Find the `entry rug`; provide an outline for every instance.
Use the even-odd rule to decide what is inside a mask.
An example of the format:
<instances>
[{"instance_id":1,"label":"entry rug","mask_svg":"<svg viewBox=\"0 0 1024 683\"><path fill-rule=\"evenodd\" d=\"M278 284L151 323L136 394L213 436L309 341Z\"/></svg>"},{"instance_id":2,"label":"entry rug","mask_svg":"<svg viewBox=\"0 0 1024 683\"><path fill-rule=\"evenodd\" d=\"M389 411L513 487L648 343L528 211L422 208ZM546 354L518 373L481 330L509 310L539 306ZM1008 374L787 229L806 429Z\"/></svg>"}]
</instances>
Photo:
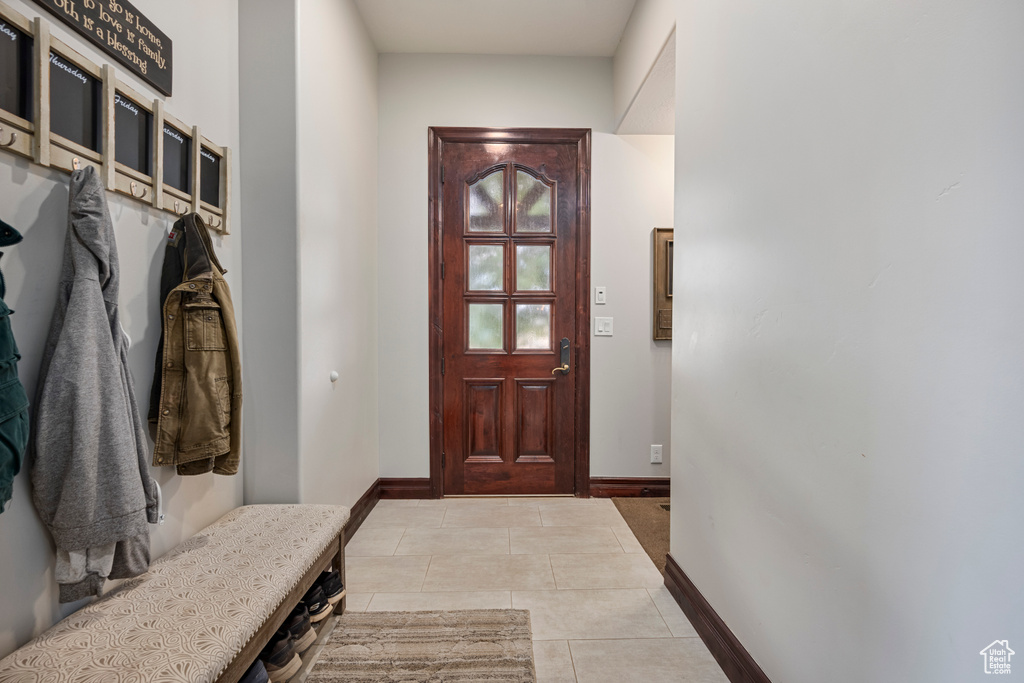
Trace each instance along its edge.
<instances>
[{"instance_id":1,"label":"entry rug","mask_svg":"<svg viewBox=\"0 0 1024 683\"><path fill-rule=\"evenodd\" d=\"M308 674L307 683L347 683L356 681L378 683L465 683L471 681L497 681L521 683L536 683L529 612L525 610L462 610L458 611L387 612L346 613L341 617Z\"/></svg>"}]
</instances>

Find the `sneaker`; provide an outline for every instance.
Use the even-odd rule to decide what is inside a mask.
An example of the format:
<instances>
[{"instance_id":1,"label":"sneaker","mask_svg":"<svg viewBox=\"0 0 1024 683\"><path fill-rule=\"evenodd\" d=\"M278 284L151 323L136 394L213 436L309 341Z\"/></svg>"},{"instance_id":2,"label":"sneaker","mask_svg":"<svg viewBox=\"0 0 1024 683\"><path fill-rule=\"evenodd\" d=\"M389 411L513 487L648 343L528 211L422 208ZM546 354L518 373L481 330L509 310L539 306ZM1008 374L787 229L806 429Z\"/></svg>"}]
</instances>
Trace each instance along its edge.
<instances>
[{"instance_id":1,"label":"sneaker","mask_svg":"<svg viewBox=\"0 0 1024 683\"><path fill-rule=\"evenodd\" d=\"M296 652L289 632L282 628L273 636L258 658L264 663L270 683L283 683L296 674L301 667L302 661Z\"/></svg>"},{"instance_id":2,"label":"sneaker","mask_svg":"<svg viewBox=\"0 0 1024 683\"><path fill-rule=\"evenodd\" d=\"M300 604L304 604L308 611L311 622L316 623L326 618L333 610L333 606L328 600L321 587L315 584L305 593Z\"/></svg>"},{"instance_id":3,"label":"sneaker","mask_svg":"<svg viewBox=\"0 0 1024 683\"><path fill-rule=\"evenodd\" d=\"M261 659L256 659L239 681L239 683L269 683L269 677L266 669Z\"/></svg>"},{"instance_id":4,"label":"sneaker","mask_svg":"<svg viewBox=\"0 0 1024 683\"><path fill-rule=\"evenodd\" d=\"M346 595L346 591L340 577L340 573L336 571L326 571L321 573L315 584L323 589L325 595L328 601L331 605L335 605Z\"/></svg>"},{"instance_id":5,"label":"sneaker","mask_svg":"<svg viewBox=\"0 0 1024 683\"><path fill-rule=\"evenodd\" d=\"M288 631L293 642L295 651L300 654L306 651L316 640L316 632L313 630L309 615L308 610L304 603L300 603L291 613L282 626L283 629Z\"/></svg>"}]
</instances>

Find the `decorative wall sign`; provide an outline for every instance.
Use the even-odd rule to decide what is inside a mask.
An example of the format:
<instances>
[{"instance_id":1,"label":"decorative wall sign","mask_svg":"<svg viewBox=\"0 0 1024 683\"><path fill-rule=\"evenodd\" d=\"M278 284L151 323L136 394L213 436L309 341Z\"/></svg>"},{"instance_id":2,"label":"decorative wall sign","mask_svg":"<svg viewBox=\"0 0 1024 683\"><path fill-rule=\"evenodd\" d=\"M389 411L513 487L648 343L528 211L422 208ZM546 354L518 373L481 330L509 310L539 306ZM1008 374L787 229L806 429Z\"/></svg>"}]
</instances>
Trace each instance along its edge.
<instances>
[{"instance_id":1,"label":"decorative wall sign","mask_svg":"<svg viewBox=\"0 0 1024 683\"><path fill-rule=\"evenodd\" d=\"M126 0L36 0L40 5L89 39L166 96L172 95L172 40Z\"/></svg>"},{"instance_id":2,"label":"decorative wall sign","mask_svg":"<svg viewBox=\"0 0 1024 683\"><path fill-rule=\"evenodd\" d=\"M0 19L0 108L27 120L32 120L31 96L32 70L32 53L33 43L32 38L13 25Z\"/></svg>"},{"instance_id":3,"label":"decorative wall sign","mask_svg":"<svg viewBox=\"0 0 1024 683\"><path fill-rule=\"evenodd\" d=\"M49 59L50 69L50 129L54 133L94 151L100 151L102 120L101 111L102 83L85 70L51 51Z\"/></svg>"},{"instance_id":4,"label":"decorative wall sign","mask_svg":"<svg viewBox=\"0 0 1024 683\"><path fill-rule=\"evenodd\" d=\"M116 161L147 176L152 176L152 152L151 148L152 136L152 114L143 106L120 93L116 93L114 101L115 133L115 157Z\"/></svg>"}]
</instances>

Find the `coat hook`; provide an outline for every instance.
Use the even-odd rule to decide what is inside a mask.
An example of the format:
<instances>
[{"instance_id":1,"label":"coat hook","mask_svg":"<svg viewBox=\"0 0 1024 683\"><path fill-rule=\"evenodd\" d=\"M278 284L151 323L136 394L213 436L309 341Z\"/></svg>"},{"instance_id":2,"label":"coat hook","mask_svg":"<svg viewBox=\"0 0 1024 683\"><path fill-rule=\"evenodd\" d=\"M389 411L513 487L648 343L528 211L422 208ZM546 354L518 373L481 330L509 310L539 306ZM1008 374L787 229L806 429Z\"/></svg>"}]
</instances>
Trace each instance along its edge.
<instances>
[{"instance_id":1,"label":"coat hook","mask_svg":"<svg viewBox=\"0 0 1024 683\"><path fill-rule=\"evenodd\" d=\"M174 212L176 215L183 216L188 213L189 208L187 205L183 211L179 211L179 201L176 200L174 203Z\"/></svg>"},{"instance_id":2,"label":"coat hook","mask_svg":"<svg viewBox=\"0 0 1024 683\"><path fill-rule=\"evenodd\" d=\"M74 170L80 170L81 166L81 163L79 158L78 157L74 157L72 161L72 165Z\"/></svg>"},{"instance_id":3,"label":"coat hook","mask_svg":"<svg viewBox=\"0 0 1024 683\"><path fill-rule=\"evenodd\" d=\"M148 189L144 187L141 194L137 195L135 193L137 186L136 182L132 181L130 184L130 192L132 196L141 199L145 197L147 193Z\"/></svg>"},{"instance_id":4,"label":"coat hook","mask_svg":"<svg viewBox=\"0 0 1024 683\"><path fill-rule=\"evenodd\" d=\"M223 225L223 221L218 221L215 225L213 222L215 218L212 214L208 220L210 229L217 229Z\"/></svg>"},{"instance_id":5,"label":"coat hook","mask_svg":"<svg viewBox=\"0 0 1024 683\"><path fill-rule=\"evenodd\" d=\"M10 147L16 142L17 138L17 132L12 132L10 139L7 143L0 143L0 147ZM0 133L1 135L4 128L0 127Z\"/></svg>"}]
</instances>

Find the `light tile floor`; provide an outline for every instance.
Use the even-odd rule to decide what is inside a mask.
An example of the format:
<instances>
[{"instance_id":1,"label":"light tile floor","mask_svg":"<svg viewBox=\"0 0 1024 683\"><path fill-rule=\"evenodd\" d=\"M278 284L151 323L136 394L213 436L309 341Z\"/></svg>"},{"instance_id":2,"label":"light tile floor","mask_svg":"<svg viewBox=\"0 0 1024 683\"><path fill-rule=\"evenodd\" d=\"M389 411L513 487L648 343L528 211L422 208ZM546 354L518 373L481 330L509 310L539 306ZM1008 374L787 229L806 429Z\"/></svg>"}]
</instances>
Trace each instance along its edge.
<instances>
[{"instance_id":1,"label":"light tile floor","mask_svg":"<svg viewBox=\"0 0 1024 683\"><path fill-rule=\"evenodd\" d=\"M728 683L722 672L664 585L664 581L610 500L559 498L458 498L438 500L380 501L346 547L347 610L352 611L511 608L530 610L538 683L665 682Z\"/></svg>"}]
</instances>

